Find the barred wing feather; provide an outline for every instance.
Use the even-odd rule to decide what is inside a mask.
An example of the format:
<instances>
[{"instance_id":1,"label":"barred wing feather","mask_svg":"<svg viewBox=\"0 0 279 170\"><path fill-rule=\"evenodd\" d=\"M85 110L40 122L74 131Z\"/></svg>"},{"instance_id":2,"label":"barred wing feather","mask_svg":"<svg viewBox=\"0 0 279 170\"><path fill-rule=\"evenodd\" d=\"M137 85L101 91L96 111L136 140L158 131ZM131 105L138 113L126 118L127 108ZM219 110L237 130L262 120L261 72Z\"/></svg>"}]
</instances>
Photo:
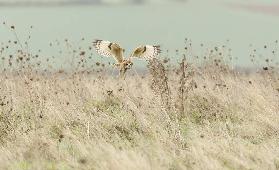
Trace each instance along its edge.
<instances>
[{"instance_id":1,"label":"barred wing feather","mask_svg":"<svg viewBox=\"0 0 279 170\"><path fill-rule=\"evenodd\" d=\"M112 57L119 63L121 63L123 60L123 55L124 49L121 48L118 44L107 41L101 40L96 40L93 42L93 46L94 46L97 53L103 56L108 57Z\"/></svg>"},{"instance_id":2,"label":"barred wing feather","mask_svg":"<svg viewBox=\"0 0 279 170\"><path fill-rule=\"evenodd\" d=\"M146 46L140 46L136 48L133 52L130 57L142 58L143 59L149 60L155 58L160 54L161 50L160 51L160 46L144 45Z\"/></svg>"}]
</instances>

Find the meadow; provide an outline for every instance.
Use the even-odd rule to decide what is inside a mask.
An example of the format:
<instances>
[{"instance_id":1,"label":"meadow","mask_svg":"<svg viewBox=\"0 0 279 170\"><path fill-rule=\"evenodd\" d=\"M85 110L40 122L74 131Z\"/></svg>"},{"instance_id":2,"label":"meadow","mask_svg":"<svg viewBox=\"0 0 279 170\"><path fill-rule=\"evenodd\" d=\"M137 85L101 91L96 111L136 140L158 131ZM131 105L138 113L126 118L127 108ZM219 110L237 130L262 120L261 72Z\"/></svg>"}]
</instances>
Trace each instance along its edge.
<instances>
[{"instance_id":1,"label":"meadow","mask_svg":"<svg viewBox=\"0 0 279 170\"><path fill-rule=\"evenodd\" d=\"M55 58L43 56L38 53L30 53L28 46L28 41L20 41L17 37L15 26L6 26L14 35L13 39L1 44L0 107L0 169L30 170L37 169L174 169L279 169L279 92L278 63L276 63L278 41L274 42L274 48L262 46L271 53L265 57L258 55L256 48L251 51L251 62L254 66L246 69L232 66L231 61L236 60L230 53L231 49L225 46L211 47L202 55L196 56L190 48L194 45L186 38L184 51L177 50L177 54L180 58L178 63L172 62L172 57L164 53L157 59L149 61L145 71L128 70L125 80L111 73L112 66L107 63L97 62L92 62L91 58L100 58L91 48L90 44L85 47L71 47L72 60L65 69L56 67ZM70 46L69 40L64 40L65 46Z\"/></svg>"}]
</instances>

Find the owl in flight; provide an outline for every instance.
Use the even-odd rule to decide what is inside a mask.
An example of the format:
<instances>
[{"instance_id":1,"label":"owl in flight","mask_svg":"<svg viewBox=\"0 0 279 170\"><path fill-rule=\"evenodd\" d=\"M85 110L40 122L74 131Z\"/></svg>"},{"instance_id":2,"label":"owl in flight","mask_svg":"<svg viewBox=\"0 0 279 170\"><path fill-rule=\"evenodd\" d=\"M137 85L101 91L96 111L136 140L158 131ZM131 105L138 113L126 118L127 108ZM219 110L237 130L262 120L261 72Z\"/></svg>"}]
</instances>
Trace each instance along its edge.
<instances>
[{"instance_id":1,"label":"owl in flight","mask_svg":"<svg viewBox=\"0 0 279 170\"><path fill-rule=\"evenodd\" d=\"M108 57L113 57L116 61L115 67L116 66L117 66L120 72L120 76L124 76L124 75L128 69L130 69L133 64L132 62L132 58L136 58L148 60L151 60L160 54L161 50L160 51L160 46L144 45L142 45L136 48L129 57L130 58L125 59L123 53L124 55L125 50L119 45L117 43L113 43L108 41L100 40L95 40L93 43L97 53L103 56Z\"/></svg>"}]
</instances>

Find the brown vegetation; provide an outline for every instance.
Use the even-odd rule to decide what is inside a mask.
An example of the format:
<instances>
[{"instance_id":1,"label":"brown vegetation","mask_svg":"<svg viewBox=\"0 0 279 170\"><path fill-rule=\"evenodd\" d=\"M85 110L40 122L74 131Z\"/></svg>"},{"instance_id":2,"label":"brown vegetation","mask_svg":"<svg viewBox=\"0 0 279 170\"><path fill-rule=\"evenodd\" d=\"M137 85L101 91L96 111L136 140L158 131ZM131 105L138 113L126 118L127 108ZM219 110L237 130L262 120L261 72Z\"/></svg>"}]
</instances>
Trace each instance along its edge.
<instances>
[{"instance_id":1,"label":"brown vegetation","mask_svg":"<svg viewBox=\"0 0 279 170\"><path fill-rule=\"evenodd\" d=\"M128 72L125 80L114 77L107 71L109 67L100 63L90 63L90 57L87 51L81 53L77 49L74 53L82 56L72 60L72 69L65 69L53 70L49 67L45 68L45 64L38 64L45 58L29 53L23 48L10 55L4 52L7 48L2 44L3 69L0 79L0 169L279 169L279 163L279 104L279 96L278 71L276 65L269 62L268 68L248 73L231 68L227 61L226 55L220 55L219 49L214 48L206 57L202 57L203 63L182 59L179 66L174 66L167 60L153 59L148 66L148 73L137 76ZM189 58L194 58L186 51L185 56ZM20 43L17 39L16 47Z\"/></svg>"}]
</instances>

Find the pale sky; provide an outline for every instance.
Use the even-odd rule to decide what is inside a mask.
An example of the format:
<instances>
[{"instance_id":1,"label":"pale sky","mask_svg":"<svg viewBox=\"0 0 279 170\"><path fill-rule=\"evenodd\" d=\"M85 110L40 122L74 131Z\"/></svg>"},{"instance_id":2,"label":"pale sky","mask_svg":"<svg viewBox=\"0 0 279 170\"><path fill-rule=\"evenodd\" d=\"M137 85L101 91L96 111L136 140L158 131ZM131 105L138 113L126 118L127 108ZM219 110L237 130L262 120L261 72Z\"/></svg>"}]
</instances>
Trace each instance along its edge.
<instances>
[{"instance_id":1,"label":"pale sky","mask_svg":"<svg viewBox=\"0 0 279 170\"><path fill-rule=\"evenodd\" d=\"M210 46L219 46L225 44L227 39L231 41L227 45L233 49L233 55L239 58L238 65L247 65L249 60L248 57L251 51L250 44L254 44L253 48L262 49L263 45L273 46L275 41L279 39L279 16L277 12L279 2L268 0L206 0L188 0L188 3L179 3L165 4L151 3L147 5L119 5L87 6L55 7L41 8L35 7L25 8L21 7L15 8L0 8L0 20L15 25L20 38L24 40L29 34L29 26L33 25L31 45L35 52L38 49L44 49L43 52L47 55L55 55L53 50L48 47L48 43L67 38L79 46L81 37L86 37L87 41L83 46L87 47L94 38L104 39L118 42L127 48L127 52L136 46L143 43L152 44L161 44L163 49L173 51L176 49L184 49L184 38L190 38L196 44L204 43ZM6 41L13 37L7 30L0 25L0 33L1 41ZM194 49L195 52L200 53L201 49ZM264 51L263 55L267 56L270 54Z\"/></svg>"},{"instance_id":2,"label":"pale sky","mask_svg":"<svg viewBox=\"0 0 279 170\"><path fill-rule=\"evenodd\" d=\"M226 2L225 5L232 8L246 10L252 12L262 13L272 15L279 15L279 2L271 1L271 0L269 1L263 1L253 2L249 1L233 2Z\"/></svg>"}]
</instances>

